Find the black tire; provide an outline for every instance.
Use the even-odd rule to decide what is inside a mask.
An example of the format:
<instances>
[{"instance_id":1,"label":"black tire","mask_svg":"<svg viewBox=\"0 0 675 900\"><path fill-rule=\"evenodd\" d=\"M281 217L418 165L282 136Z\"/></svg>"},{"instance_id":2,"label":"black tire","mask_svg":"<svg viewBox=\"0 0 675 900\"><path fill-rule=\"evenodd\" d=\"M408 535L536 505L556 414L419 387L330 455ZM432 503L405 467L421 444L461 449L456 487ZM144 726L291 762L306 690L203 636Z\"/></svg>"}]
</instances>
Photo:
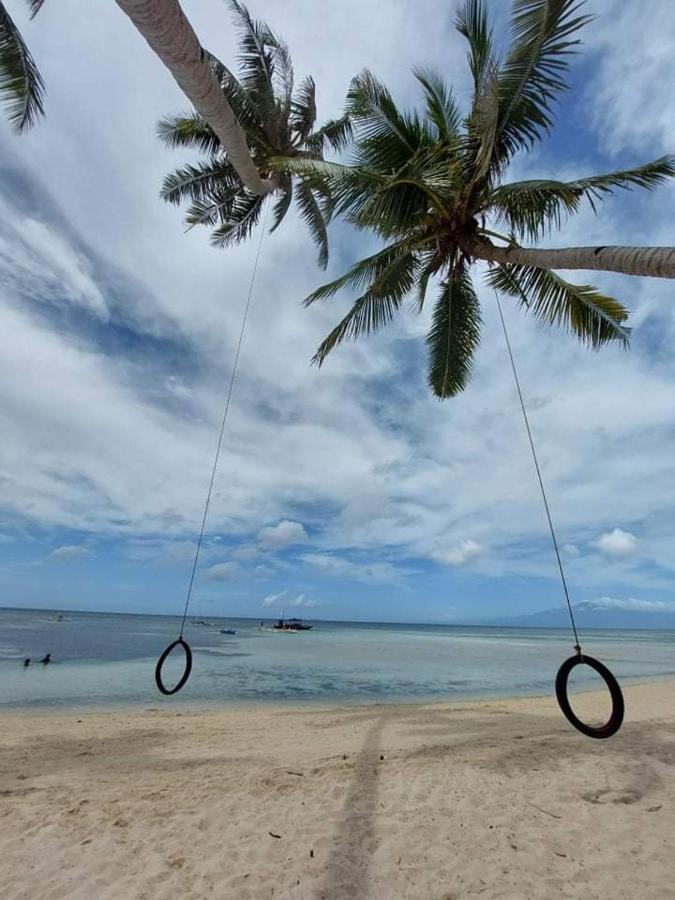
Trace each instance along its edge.
<instances>
[{"instance_id":1,"label":"black tire","mask_svg":"<svg viewBox=\"0 0 675 900\"><path fill-rule=\"evenodd\" d=\"M556 697L562 712L571 724L579 731L587 736L598 739L605 739L614 735L622 725L624 717L624 701L620 686L612 673L604 664L589 656L578 654L564 661L557 674L555 684ZM594 669L602 677L606 684L612 700L612 709L610 717L605 724L597 727L591 726L581 721L575 714L569 701L567 689L569 674L574 667L583 664L587 665Z\"/></svg>"},{"instance_id":2,"label":"black tire","mask_svg":"<svg viewBox=\"0 0 675 900\"><path fill-rule=\"evenodd\" d=\"M190 676L192 668L192 652L187 642L181 637L166 648L158 660L155 670L155 679L157 687L162 694L167 695L173 695L182 689L188 680ZM166 660L175 648L180 645L183 649L185 654L185 669L183 675L173 688L169 689L165 686L162 680L162 668Z\"/></svg>"}]
</instances>

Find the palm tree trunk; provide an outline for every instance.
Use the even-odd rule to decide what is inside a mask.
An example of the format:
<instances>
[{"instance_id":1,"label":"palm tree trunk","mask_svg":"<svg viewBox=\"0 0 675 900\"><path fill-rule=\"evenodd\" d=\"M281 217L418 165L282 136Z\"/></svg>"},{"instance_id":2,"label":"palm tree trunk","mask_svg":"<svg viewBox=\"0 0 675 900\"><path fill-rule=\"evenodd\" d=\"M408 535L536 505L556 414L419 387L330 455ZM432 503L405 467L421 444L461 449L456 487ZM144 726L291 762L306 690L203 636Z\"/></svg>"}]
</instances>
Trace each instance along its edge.
<instances>
[{"instance_id":1,"label":"palm tree trunk","mask_svg":"<svg viewBox=\"0 0 675 900\"><path fill-rule=\"evenodd\" d=\"M208 123L221 142L230 161L246 187L254 194L261 195L272 189L271 182L262 180L250 155L244 133L222 91L217 79L210 66L194 31L177 0L116 0L117 4L129 17L137 29L165 65L197 111Z\"/></svg>"},{"instance_id":2,"label":"palm tree trunk","mask_svg":"<svg viewBox=\"0 0 675 900\"><path fill-rule=\"evenodd\" d=\"M473 258L504 264L512 263L520 265L551 269L574 269L610 271L634 275L668 278L675 278L675 247L637 247L615 246L581 247L558 249L523 248L517 245L506 247L498 247L486 240L473 242L467 249Z\"/></svg>"}]
</instances>

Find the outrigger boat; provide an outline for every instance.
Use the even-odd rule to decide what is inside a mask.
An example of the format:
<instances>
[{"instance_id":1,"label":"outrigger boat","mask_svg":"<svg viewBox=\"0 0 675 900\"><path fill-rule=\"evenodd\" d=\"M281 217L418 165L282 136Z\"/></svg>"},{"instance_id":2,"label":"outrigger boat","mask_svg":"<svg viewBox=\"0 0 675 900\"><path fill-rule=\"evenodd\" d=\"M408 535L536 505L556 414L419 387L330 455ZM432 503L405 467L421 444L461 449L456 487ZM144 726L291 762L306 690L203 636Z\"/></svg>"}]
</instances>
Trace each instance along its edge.
<instances>
[{"instance_id":1,"label":"outrigger boat","mask_svg":"<svg viewBox=\"0 0 675 900\"><path fill-rule=\"evenodd\" d=\"M311 630L312 626L304 623L302 619L296 618L290 618L288 619L282 618L273 626L274 630L292 633L296 633L300 631Z\"/></svg>"}]
</instances>

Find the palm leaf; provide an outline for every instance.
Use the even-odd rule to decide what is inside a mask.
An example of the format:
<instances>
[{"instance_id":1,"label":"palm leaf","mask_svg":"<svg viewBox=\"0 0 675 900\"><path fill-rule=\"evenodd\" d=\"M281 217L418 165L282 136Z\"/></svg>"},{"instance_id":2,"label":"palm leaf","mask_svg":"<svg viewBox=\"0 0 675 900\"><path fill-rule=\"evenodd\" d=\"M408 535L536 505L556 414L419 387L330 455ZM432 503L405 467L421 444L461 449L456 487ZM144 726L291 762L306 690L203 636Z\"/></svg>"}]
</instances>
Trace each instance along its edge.
<instances>
[{"instance_id":1,"label":"palm leaf","mask_svg":"<svg viewBox=\"0 0 675 900\"><path fill-rule=\"evenodd\" d=\"M321 209L313 193L310 182L303 180L298 185L295 192L297 206L303 220L308 227L312 238L319 248L318 264L325 269L328 262L328 240L326 226Z\"/></svg>"},{"instance_id":2,"label":"palm leaf","mask_svg":"<svg viewBox=\"0 0 675 900\"><path fill-rule=\"evenodd\" d=\"M358 290L362 290L371 285L380 281L395 261L403 255L418 249L417 245L412 244L408 239L388 246L374 254L359 261L340 277L320 287L310 294L303 302L306 307L317 301L329 298L345 287L352 287Z\"/></svg>"},{"instance_id":3,"label":"palm leaf","mask_svg":"<svg viewBox=\"0 0 675 900\"><path fill-rule=\"evenodd\" d=\"M291 107L291 120L292 126L302 142L305 140L312 130L316 119L315 83L311 76L307 76L301 83L293 99Z\"/></svg>"},{"instance_id":4,"label":"palm leaf","mask_svg":"<svg viewBox=\"0 0 675 900\"><path fill-rule=\"evenodd\" d=\"M419 261L415 253L388 248L389 261L379 272L378 276L364 293L356 300L348 313L321 343L312 361L320 366L334 347L348 339L354 340L363 335L367 335L389 324L398 310L404 298L414 287L416 276L419 270ZM310 297L304 303L312 302Z\"/></svg>"},{"instance_id":5,"label":"palm leaf","mask_svg":"<svg viewBox=\"0 0 675 900\"><path fill-rule=\"evenodd\" d=\"M347 112L357 129L358 137L356 161L359 166L370 168L383 174L393 174L402 166L406 164L421 146L433 145L433 136L416 115L405 115L399 112L389 91L366 69L352 80L347 97Z\"/></svg>"},{"instance_id":6,"label":"palm leaf","mask_svg":"<svg viewBox=\"0 0 675 900\"><path fill-rule=\"evenodd\" d=\"M44 102L45 90L42 78L30 52L4 5L0 1L0 100L4 105L10 122L17 132L21 132L32 127L40 116L44 115Z\"/></svg>"},{"instance_id":7,"label":"palm leaf","mask_svg":"<svg viewBox=\"0 0 675 900\"><path fill-rule=\"evenodd\" d=\"M210 52L205 50L204 52L229 104L232 108L239 123L245 131L249 140L253 138L258 141L264 140L265 134L260 118L260 113L253 98L229 68Z\"/></svg>"},{"instance_id":8,"label":"palm leaf","mask_svg":"<svg viewBox=\"0 0 675 900\"><path fill-rule=\"evenodd\" d=\"M34 18L44 4L45 0L27 0L28 4L30 8L30 17Z\"/></svg>"},{"instance_id":9,"label":"palm leaf","mask_svg":"<svg viewBox=\"0 0 675 900\"><path fill-rule=\"evenodd\" d=\"M222 192L225 187L234 192L241 190L241 183L238 175L227 159L213 159L206 162L200 162L195 165L190 165L177 169L165 177L159 195L168 202L176 205L185 200L202 200Z\"/></svg>"},{"instance_id":10,"label":"palm leaf","mask_svg":"<svg viewBox=\"0 0 675 900\"><path fill-rule=\"evenodd\" d=\"M274 59L277 48L273 34L265 23L253 19L245 5L237 0L225 0L235 15L240 34L238 59L242 73L241 82L254 99L259 108L270 113L274 111Z\"/></svg>"},{"instance_id":11,"label":"palm leaf","mask_svg":"<svg viewBox=\"0 0 675 900\"><path fill-rule=\"evenodd\" d=\"M211 235L211 241L214 246L220 248L241 242L248 238L259 219L265 198L264 196L250 194L248 191L242 191L235 198L226 221L213 231Z\"/></svg>"},{"instance_id":12,"label":"palm leaf","mask_svg":"<svg viewBox=\"0 0 675 900\"><path fill-rule=\"evenodd\" d=\"M218 138L205 121L198 113L190 113L182 115L165 117L157 123L157 135L163 143L172 148L187 147L194 148L208 154L214 155L223 150Z\"/></svg>"},{"instance_id":13,"label":"palm leaf","mask_svg":"<svg viewBox=\"0 0 675 900\"><path fill-rule=\"evenodd\" d=\"M414 74L424 89L426 101L426 116L435 125L439 138L447 142L451 142L457 137L461 119L460 114L451 91L444 82L438 72L432 69L417 69Z\"/></svg>"},{"instance_id":14,"label":"palm leaf","mask_svg":"<svg viewBox=\"0 0 675 900\"><path fill-rule=\"evenodd\" d=\"M565 183L567 188L580 192L592 203L594 199L604 199L602 195L606 193L612 193L614 188L629 189L638 187L650 190L662 183L668 178L675 176L675 155L666 155L653 161L634 168L584 178Z\"/></svg>"},{"instance_id":15,"label":"palm leaf","mask_svg":"<svg viewBox=\"0 0 675 900\"><path fill-rule=\"evenodd\" d=\"M592 286L572 284L550 270L509 264L492 268L487 277L489 284L498 291L515 296L528 311L548 325L557 325L574 334L583 342L596 349L609 341L617 341L627 347L631 330L623 324L628 318L628 311L615 299L601 294Z\"/></svg>"},{"instance_id":16,"label":"palm leaf","mask_svg":"<svg viewBox=\"0 0 675 900\"><path fill-rule=\"evenodd\" d=\"M428 358L427 375L429 385L435 395L440 398L455 396L465 388L470 378L474 354L479 344L481 319L479 303L469 275L463 262L456 262L441 289L433 314L432 325L426 340Z\"/></svg>"},{"instance_id":17,"label":"palm leaf","mask_svg":"<svg viewBox=\"0 0 675 900\"><path fill-rule=\"evenodd\" d=\"M288 175L280 186L281 194L274 204L273 211L273 220L270 232L275 231L287 213L292 201L293 195L293 180Z\"/></svg>"},{"instance_id":18,"label":"palm leaf","mask_svg":"<svg viewBox=\"0 0 675 900\"><path fill-rule=\"evenodd\" d=\"M567 88L566 76L570 57L579 42L574 36L592 17L578 14L586 0L514 0L512 27L512 44L504 64L499 69L499 119L490 154L491 167L498 171L518 149L527 149L552 126L551 106L558 94Z\"/></svg>"},{"instance_id":19,"label":"palm leaf","mask_svg":"<svg viewBox=\"0 0 675 900\"><path fill-rule=\"evenodd\" d=\"M492 32L489 23L486 5L482 0L467 0L458 12L455 21L455 27L467 40L469 45L468 56L469 66L473 77L475 97L481 94L485 76L489 66L494 62L494 54L492 40Z\"/></svg>"},{"instance_id":20,"label":"palm leaf","mask_svg":"<svg viewBox=\"0 0 675 900\"><path fill-rule=\"evenodd\" d=\"M577 212L582 199L587 199L595 210L595 202L603 199L615 189L630 189L636 187L651 189L675 174L675 156L664 156L654 161L635 168L564 182L549 180L532 180L501 185L492 192L488 205L505 221L514 234L536 240L542 236L546 228L560 227L565 215Z\"/></svg>"},{"instance_id":21,"label":"palm leaf","mask_svg":"<svg viewBox=\"0 0 675 900\"><path fill-rule=\"evenodd\" d=\"M349 116L346 115L338 119L330 120L319 129L313 132L306 137L304 144L307 150L318 155L322 155L327 144L335 151L340 152L348 146L353 136L352 124Z\"/></svg>"}]
</instances>

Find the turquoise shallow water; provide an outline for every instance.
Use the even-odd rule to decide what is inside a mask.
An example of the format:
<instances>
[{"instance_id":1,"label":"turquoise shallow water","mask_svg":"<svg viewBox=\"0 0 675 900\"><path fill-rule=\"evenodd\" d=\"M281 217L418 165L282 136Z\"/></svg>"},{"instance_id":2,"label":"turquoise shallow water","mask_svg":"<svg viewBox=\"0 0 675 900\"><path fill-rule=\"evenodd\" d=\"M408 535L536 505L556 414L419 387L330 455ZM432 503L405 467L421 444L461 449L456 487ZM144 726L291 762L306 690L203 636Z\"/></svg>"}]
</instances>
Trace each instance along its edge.
<instances>
[{"instance_id":1,"label":"turquoise shallow water","mask_svg":"<svg viewBox=\"0 0 675 900\"><path fill-rule=\"evenodd\" d=\"M180 620L170 617L65 612L60 622L54 612L0 609L0 708L183 704L221 705L260 702L378 702L398 700L437 700L542 693L551 691L558 666L572 651L570 634L556 629L529 629L315 622L311 632L287 635L259 628L259 621L211 618L212 626L187 625L185 635L195 653L192 677L181 693L166 699L155 689L154 668L157 657L177 635ZM583 637L584 651L608 663L619 679L675 675L675 631L588 630ZM54 662L47 668L35 663L25 670L21 662L26 655L36 660L50 651ZM166 667L166 681L179 678L181 657ZM578 687L596 686L590 673L576 682ZM222 626L237 629L233 637L218 633Z\"/></svg>"}]
</instances>

